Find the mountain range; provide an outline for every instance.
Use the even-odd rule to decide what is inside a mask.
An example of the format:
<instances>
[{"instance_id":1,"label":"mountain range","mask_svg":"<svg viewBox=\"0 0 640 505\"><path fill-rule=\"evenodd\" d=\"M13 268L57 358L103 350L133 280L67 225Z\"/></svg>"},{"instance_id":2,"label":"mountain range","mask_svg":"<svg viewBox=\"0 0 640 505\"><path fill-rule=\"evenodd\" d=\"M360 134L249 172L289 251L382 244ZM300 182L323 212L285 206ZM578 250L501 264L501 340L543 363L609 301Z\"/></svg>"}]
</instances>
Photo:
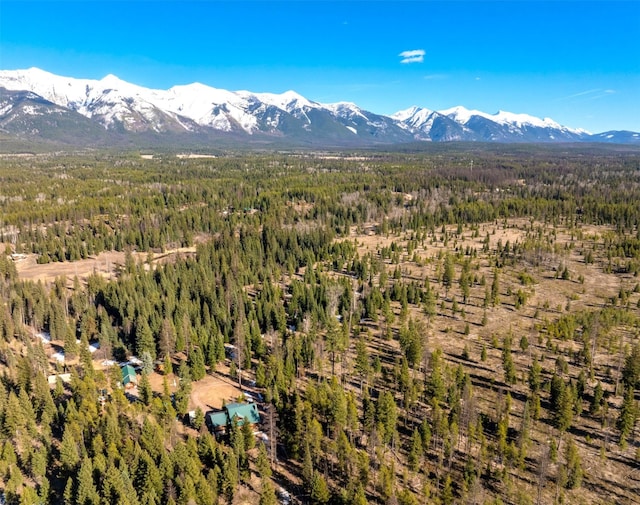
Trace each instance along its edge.
<instances>
[{"instance_id":1,"label":"mountain range","mask_svg":"<svg viewBox=\"0 0 640 505\"><path fill-rule=\"evenodd\" d=\"M352 147L431 141L521 142L600 142L640 144L640 134L634 132L614 131L595 134L561 125L551 119L501 111L494 114L459 107L438 111L415 106L388 116L364 110L350 102L323 104L308 99L291 90L281 94L223 90L197 83L175 86L167 90L150 89L126 82L110 74L99 81L58 76L36 68L0 71L0 134L25 141L41 141L82 147L89 146L227 145L347 146Z\"/></svg>"}]
</instances>

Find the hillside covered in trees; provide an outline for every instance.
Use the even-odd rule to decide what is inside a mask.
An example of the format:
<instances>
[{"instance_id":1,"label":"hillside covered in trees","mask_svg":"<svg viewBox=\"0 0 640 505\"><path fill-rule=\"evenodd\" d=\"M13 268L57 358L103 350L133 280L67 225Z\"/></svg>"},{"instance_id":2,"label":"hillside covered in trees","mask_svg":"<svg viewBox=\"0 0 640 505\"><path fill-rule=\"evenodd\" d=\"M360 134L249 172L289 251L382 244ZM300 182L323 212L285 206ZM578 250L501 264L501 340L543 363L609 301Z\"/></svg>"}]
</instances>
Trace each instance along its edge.
<instances>
[{"instance_id":1,"label":"hillside covered in trees","mask_svg":"<svg viewBox=\"0 0 640 505\"><path fill-rule=\"evenodd\" d=\"M323 504L459 504L639 503L640 441L638 430L640 382L640 152L631 148L438 146L420 152L235 154L207 157L99 153L2 156L0 172L0 491L7 504L123 504L300 503ZM205 421L205 413L219 409L217 393L223 403L256 399L262 421L257 427L236 418L223 437L215 437ZM136 387L124 388L120 364L134 363L139 377Z\"/></svg>"}]
</instances>

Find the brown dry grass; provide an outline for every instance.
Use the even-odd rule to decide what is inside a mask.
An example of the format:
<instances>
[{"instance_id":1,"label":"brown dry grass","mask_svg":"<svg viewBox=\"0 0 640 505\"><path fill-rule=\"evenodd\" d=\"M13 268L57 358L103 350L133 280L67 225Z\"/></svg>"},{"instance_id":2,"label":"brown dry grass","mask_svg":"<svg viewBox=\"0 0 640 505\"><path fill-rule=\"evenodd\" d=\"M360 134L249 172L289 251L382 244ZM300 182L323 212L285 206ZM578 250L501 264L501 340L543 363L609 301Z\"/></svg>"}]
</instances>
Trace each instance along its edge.
<instances>
[{"instance_id":1,"label":"brown dry grass","mask_svg":"<svg viewBox=\"0 0 640 505\"><path fill-rule=\"evenodd\" d=\"M236 401L241 394L241 390L238 388L237 383L232 382L224 375L215 373L215 375L208 375L203 379L192 384L192 393L190 399L190 408L195 410L198 406L205 412L213 409L218 410L222 408L223 404L227 404Z\"/></svg>"},{"instance_id":2,"label":"brown dry grass","mask_svg":"<svg viewBox=\"0 0 640 505\"><path fill-rule=\"evenodd\" d=\"M600 237L611 230L607 227L583 226L581 239L565 227L533 223L524 218L480 225L477 238L469 228L456 237L456 226L447 227L448 244L443 243L441 229L436 230L436 242L430 236L416 248L417 262L405 252L412 232L399 235L379 236L366 231L375 229L375 222L353 231L348 239L356 240L359 255L374 254L394 242L402 247L398 265L385 260L386 269L390 277L397 265L405 282L415 281L421 284L428 278L437 295L437 315L428 326L426 339L429 350L440 347L451 370L461 362L471 375L479 410L492 415L505 390L510 390L513 398L510 427L518 430L524 408L524 400L529 393L525 377L534 356L540 356L542 368L549 373L555 368L556 353L546 347L546 337L541 330L546 321L554 321L571 312L599 310L617 296L621 288L630 290L639 280L631 275L605 272L606 256ZM567 503L640 503L635 491L640 481L640 473L634 470L635 447L619 448L614 423L621 398L613 396L616 371L617 351L612 355L600 347L594 359L598 370L596 377L611 396L609 402L613 412L606 427L587 413L574 419L574 437L585 469L585 482L581 489L564 493ZM448 294L438 281L438 269L444 254L471 247L479 252L473 261L478 267L471 272L491 286L495 264L481 251L487 232L490 237L490 247L494 252L498 242L523 243L528 231L539 226L556 246L552 252L544 253L539 264L517 261L502 268L500 275L500 305L484 309L485 286L473 285L469 302L464 305L458 281L462 267L457 263L454 283ZM541 448L558 435L548 419L549 412L544 412L542 419L532 426L529 471L535 471ZM509 332L512 336L512 353L518 376L518 383L504 389L501 342ZM398 346L396 341L383 341L383 324L366 323L372 332L371 351L377 353L387 353ZM535 497L534 474L512 470L512 485L521 490L529 490ZM543 496L544 503L552 503L555 492L554 477L564 457L562 448L559 462L550 466ZM581 344L570 339L565 342L553 341L566 356L581 349ZM530 296L524 306L516 310L513 295L520 288ZM409 306L409 317L428 322L421 307ZM576 379L581 369L580 362L569 360L568 376ZM596 261L592 265L584 262L582 252L595 248ZM523 287L518 276L523 272L531 275L536 283ZM566 264L571 275L569 280L559 279L558 268ZM616 328L610 332L618 337L624 334L629 342L632 337L627 328ZM527 335L530 347L524 352L518 348L521 335ZM393 305L396 316L394 331L398 330L400 309L397 303ZM629 300L631 308L637 306L639 295L634 293ZM486 362L479 360L483 346L487 352ZM451 308L455 297L459 311L455 314ZM461 358L466 346L471 359ZM481 323L486 309L486 324ZM469 335L464 333L469 323Z\"/></svg>"},{"instance_id":3,"label":"brown dry grass","mask_svg":"<svg viewBox=\"0 0 640 505\"><path fill-rule=\"evenodd\" d=\"M69 262L54 262L46 264L37 264L37 254L30 254L24 259L15 262L18 274L21 279L50 284L60 277L65 277L69 283L77 276L80 281L84 282L91 274L97 274L109 279L114 279L125 262L125 252L110 251L101 253L91 258ZM195 253L195 247L187 247L169 250L163 253L152 253L153 259L153 264L159 264L174 261L179 257ZM149 256L147 253L132 252L135 262L146 262Z\"/></svg>"}]
</instances>

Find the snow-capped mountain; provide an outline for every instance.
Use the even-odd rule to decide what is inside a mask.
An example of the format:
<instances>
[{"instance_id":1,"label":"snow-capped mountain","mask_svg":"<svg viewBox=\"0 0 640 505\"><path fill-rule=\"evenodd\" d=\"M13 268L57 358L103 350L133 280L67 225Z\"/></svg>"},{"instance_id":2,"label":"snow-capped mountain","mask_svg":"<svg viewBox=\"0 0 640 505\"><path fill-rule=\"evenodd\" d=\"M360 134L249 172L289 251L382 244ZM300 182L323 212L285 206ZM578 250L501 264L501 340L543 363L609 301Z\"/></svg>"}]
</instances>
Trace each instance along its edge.
<instances>
[{"instance_id":1,"label":"snow-capped mountain","mask_svg":"<svg viewBox=\"0 0 640 505\"><path fill-rule=\"evenodd\" d=\"M635 139L632 134L627 136L591 137L588 132L563 126L548 118L542 119L527 115L501 111L493 115L460 107L437 111L415 106L388 116L372 113L348 102L324 104L310 100L292 91L279 94L218 89L198 83L174 86L167 90L151 89L126 82L111 74L99 80L79 79L55 75L36 68L26 70L0 71L0 130L26 138L49 138L53 129L79 127L82 131L81 139L95 138L97 144L113 142L115 138L128 143L153 138L156 143L172 138L193 139L203 143L222 138L231 138L245 142L282 142L301 145L365 145L425 141L551 142L588 140L611 141L615 138ZM72 140L78 136L69 132L64 137Z\"/></svg>"},{"instance_id":2,"label":"snow-capped mountain","mask_svg":"<svg viewBox=\"0 0 640 505\"><path fill-rule=\"evenodd\" d=\"M583 136L590 135L586 130L572 129L561 125L549 118L542 119L525 114L515 114L510 112L500 111L492 115L458 106L450 109L440 111L440 113L473 130L483 134L483 140L500 140L510 138L514 135L523 137L523 140L551 141L556 140L580 140Z\"/></svg>"},{"instance_id":3,"label":"snow-capped mountain","mask_svg":"<svg viewBox=\"0 0 640 505\"><path fill-rule=\"evenodd\" d=\"M232 133L291 135L297 133L307 136L311 134L349 140L359 136L369 139L383 133L404 141L411 140L411 136L389 118L363 111L353 104L324 105L311 101L292 91L279 94L240 91L234 92L211 87L198 83L175 86L167 90L150 89L128 83L110 75L100 80L76 79L54 75L36 68L20 71L0 71L0 87L15 91L29 91L58 106L66 108L98 122L108 130L132 132L191 132L209 130Z\"/></svg>"},{"instance_id":4,"label":"snow-capped mountain","mask_svg":"<svg viewBox=\"0 0 640 505\"><path fill-rule=\"evenodd\" d=\"M451 141L474 140L472 131L468 129L462 124L438 112L427 109L414 106L408 109L395 113L391 117L398 121L419 140L442 141Z\"/></svg>"},{"instance_id":5,"label":"snow-capped mountain","mask_svg":"<svg viewBox=\"0 0 640 505\"><path fill-rule=\"evenodd\" d=\"M481 111L467 109L461 106L457 106L446 110L434 111L417 107L413 107L396 113L392 117L419 133L420 138L432 140L489 141L507 142L522 141L542 142L549 141L577 141L582 140L589 136L589 131L569 128L561 125L549 118L542 119L525 114L518 114L502 111L495 114L488 114Z\"/></svg>"},{"instance_id":6,"label":"snow-capped mountain","mask_svg":"<svg viewBox=\"0 0 640 505\"><path fill-rule=\"evenodd\" d=\"M36 138L42 140L74 145L89 144L98 144L107 145L109 139L106 131L101 125L82 115L65 107L59 106L30 91L20 91L0 90L0 130L14 136L24 138Z\"/></svg>"}]
</instances>

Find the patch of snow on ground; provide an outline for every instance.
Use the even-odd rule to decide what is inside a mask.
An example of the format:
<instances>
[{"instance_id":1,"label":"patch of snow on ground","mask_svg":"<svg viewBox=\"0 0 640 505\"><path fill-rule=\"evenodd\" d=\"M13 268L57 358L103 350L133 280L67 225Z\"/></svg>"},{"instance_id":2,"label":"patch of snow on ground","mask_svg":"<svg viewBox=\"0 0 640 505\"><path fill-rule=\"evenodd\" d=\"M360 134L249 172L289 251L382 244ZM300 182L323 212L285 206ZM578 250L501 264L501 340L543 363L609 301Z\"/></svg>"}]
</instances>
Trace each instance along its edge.
<instances>
[{"instance_id":1,"label":"patch of snow on ground","mask_svg":"<svg viewBox=\"0 0 640 505\"><path fill-rule=\"evenodd\" d=\"M51 337L49 333L42 331L41 332L37 332L34 336L42 340L44 344L45 343L50 343L51 341Z\"/></svg>"},{"instance_id":2,"label":"patch of snow on ground","mask_svg":"<svg viewBox=\"0 0 640 505\"><path fill-rule=\"evenodd\" d=\"M357 130L354 127L348 126L345 127L352 132L352 133L357 134Z\"/></svg>"}]
</instances>

